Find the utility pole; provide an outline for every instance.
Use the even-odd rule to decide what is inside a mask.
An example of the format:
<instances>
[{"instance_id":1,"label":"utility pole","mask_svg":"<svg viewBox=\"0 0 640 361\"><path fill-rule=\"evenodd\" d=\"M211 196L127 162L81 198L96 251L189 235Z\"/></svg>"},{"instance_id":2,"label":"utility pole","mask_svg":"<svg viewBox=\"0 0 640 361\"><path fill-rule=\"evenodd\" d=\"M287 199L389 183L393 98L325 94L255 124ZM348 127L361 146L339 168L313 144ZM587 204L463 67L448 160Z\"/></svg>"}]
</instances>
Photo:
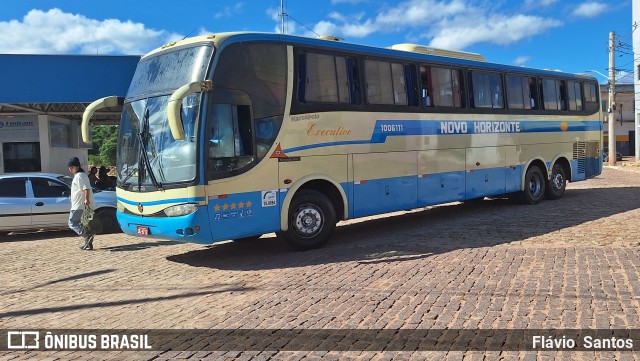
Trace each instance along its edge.
<instances>
[{"instance_id":1,"label":"utility pole","mask_svg":"<svg viewBox=\"0 0 640 361\"><path fill-rule=\"evenodd\" d=\"M280 14L281 20L281 33L284 34L285 32L285 15L284 0L281 0L281 10Z\"/></svg>"},{"instance_id":2,"label":"utility pole","mask_svg":"<svg viewBox=\"0 0 640 361\"><path fill-rule=\"evenodd\" d=\"M615 108L616 108L614 96L615 96L615 33L610 31L609 38L609 78L608 83L609 87L608 98L608 161L610 166L616 166L616 144L615 121Z\"/></svg>"}]
</instances>

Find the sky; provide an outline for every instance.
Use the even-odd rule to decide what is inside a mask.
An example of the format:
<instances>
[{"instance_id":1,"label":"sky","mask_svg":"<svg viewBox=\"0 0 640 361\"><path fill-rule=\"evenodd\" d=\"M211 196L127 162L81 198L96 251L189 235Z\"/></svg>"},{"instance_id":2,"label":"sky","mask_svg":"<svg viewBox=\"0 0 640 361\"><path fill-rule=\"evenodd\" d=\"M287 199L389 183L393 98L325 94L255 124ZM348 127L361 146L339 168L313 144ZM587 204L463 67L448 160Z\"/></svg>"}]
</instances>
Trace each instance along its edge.
<instances>
[{"instance_id":1,"label":"sky","mask_svg":"<svg viewBox=\"0 0 640 361\"><path fill-rule=\"evenodd\" d=\"M592 70L607 75L609 66L608 41L610 32L616 32L615 66L618 82L633 82L633 64L632 35L635 23L640 24L640 19L632 19L631 0L407 0L401 1L363 0L284 0L285 33L304 36L333 35L351 43L383 47L401 43L412 43L447 49L481 53L489 62L578 73ZM4 0L0 13L0 54L63 54L140 55L176 39L208 33L234 31L281 32L281 0L152 0ZM600 82L606 82L606 77L593 73Z\"/></svg>"}]
</instances>

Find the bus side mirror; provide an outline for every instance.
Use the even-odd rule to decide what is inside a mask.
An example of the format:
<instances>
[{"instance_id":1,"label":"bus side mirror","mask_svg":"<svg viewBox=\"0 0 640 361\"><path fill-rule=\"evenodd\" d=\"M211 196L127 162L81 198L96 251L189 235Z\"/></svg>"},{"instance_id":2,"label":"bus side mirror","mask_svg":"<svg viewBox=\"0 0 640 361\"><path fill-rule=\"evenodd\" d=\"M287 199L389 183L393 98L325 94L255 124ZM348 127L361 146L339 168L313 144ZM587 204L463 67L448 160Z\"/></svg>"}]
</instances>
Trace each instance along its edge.
<instances>
[{"instance_id":1,"label":"bus side mirror","mask_svg":"<svg viewBox=\"0 0 640 361\"><path fill-rule=\"evenodd\" d=\"M213 84L209 79L204 81L196 81L182 86L173 93L169 99L167 112L169 124L172 135L175 140L184 140L185 138L184 130L181 117L181 108L184 98L194 93L209 91L213 88Z\"/></svg>"},{"instance_id":2,"label":"bus side mirror","mask_svg":"<svg viewBox=\"0 0 640 361\"><path fill-rule=\"evenodd\" d=\"M87 107L83 113L82 121L81 126L82 139L84 143L89 143L89 122L93 115L96 111L101 109L110 107L121 106L124 104L124 98L116 96L109 96L97 100L93 102Z\"/></svg>"}]
</instances>

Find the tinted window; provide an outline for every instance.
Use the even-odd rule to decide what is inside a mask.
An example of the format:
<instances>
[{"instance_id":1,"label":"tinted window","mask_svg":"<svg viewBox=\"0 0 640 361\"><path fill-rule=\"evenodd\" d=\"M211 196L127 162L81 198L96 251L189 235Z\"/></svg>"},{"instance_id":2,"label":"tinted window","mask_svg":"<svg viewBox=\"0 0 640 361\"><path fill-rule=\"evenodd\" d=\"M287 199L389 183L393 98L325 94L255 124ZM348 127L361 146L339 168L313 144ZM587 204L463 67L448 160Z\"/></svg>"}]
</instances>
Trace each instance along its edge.
<instances>
[{"instance_id":1,"label":"tinted window","mask_svg":"<svg viewBox=\"0 0 640 361\"><path fill-rule=\"evenodd\" d=\"M507 76L507 93L508 105L510 109L536 109L536 107L535 78L520 76Z\"/></svg>"},{"instance_id":2,"label":"tinted window","mask_svg":"<svg viewBox=\"0 0 640 361\"><path fill-rule=\"evenodd\" d=\"M14 178L10 179L0 179L0 197L15 197L26 198L26 189L25 178Z\"/></svg>"},{"instance_id":3,"label":"tinted window","mask_svg":"<svg viewBox=\"0 0 640 361\"><path fill-rule=\"evenodd\" d=\"M578 111L583 111L582 94L582 88L581 83L573 81L568 81L567 86L569 106L569 110Z\"/></svg>"},{"instance_id":4,"label":"tinted window","mask_svg":"<svg viewBox=\"0 0 640 361\"><path fill-rule=\"evenodd\" d=\"M504 108L503 92L502 85L502 78L501 74L475 71L471 75L471 85L473 94L472 101L472 106L476 108Z\"/></svg>"},{"instance_id":5,"label":"tinted window","mask_svg":"<svg viewBox=\"0 0 640 361\"><path fill-rule=\"evenodd\" d=\"M379 61L367 60L365 63L365 69L367 96L369 103L374 104L387 104L408 105L407 90L407 84L405 74L405 68L402 64Z\"/></svg>"},{"instance_id":6,"label":"tinted window","mask_svg":"<svg viewBox=\"0 0 640 361\"><path fill-rule=\"evenodd\" d=\"M31 183L34 194L34 196L38 198L51 197L62 197L65 195L63 193L69 189L65 186L57 182L51 180L40 178L31 178Z\"/></svg>"},{"instance_id":7,"label":"tinted window","mask_svg":"<svg viewBox=\"0 0 640 361\"><path fill-rule=\"evenodd\" d=\"M434 106L454 107L463 107L462 98L463 100L462 93L461 70L448 68L430 67L427 70L428 77L430 78L431 82L430 88L433 89L433 97L432 101Z\"/></svg>"},{"instance_id":8,"label":"tinted window","mask_svg":"<svg viewBox=\"0 0 640 361\"><path fill-rule=\"evenodd\" d=\"M542 79L542 84L543 106L545 110L566 110L567 103L566 100L565 81L558 80L552 79Z\"/></svg>"},{"instance_id":9,"label":"tinted window","mask_svg":"<svg viewBox=\"0 0 640 361\"><path fill-rule=\"evenodd\" d=\"M597 84L592 82L586 83L585 81L584 86L584 96L585 102L584 106L585 106L587 112L598 112L600 105L598 102L598 95L597 91L599 88ZM603 101L602 109L606 109L606 103Z\"/></svg>"},{"instance_id":10,"label":"tinted window","mask_svg":"<svg viewBox=\"0 0 640 361\"><path fill-rule=\"evenodd\" d=\"M234 44L223 50L217 65L213 82L216 87L239 90L248 94L251 98L253 115L257 119L275 116L284 114L287 78L287 64L286 49L284 45L268 44Z\"/></svg>"},{"instance_id":11,"label":"tinted window","mask_svg":"<svg viewBox=\"0 0 640 361\"><path fill-rule=\"evenodd\" d=\"M304 84L304 91L300 93L299 100L303 102L322 102L345 103L351 103L351 99L349 89L349 83L346 58L342 57L330 55L310 53L306 55L306 61L301 61L301 65L306 68L299 74L304 74L304 79L300 79Z\"/></svg>"}]
</instances>

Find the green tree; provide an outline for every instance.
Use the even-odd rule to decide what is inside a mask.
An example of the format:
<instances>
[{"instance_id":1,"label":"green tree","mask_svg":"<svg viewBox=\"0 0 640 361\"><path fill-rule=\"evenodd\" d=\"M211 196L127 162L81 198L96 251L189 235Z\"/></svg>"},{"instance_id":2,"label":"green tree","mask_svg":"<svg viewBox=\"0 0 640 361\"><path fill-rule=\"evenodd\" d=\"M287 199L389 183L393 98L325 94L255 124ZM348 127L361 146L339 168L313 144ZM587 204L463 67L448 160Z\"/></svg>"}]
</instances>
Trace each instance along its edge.
<instances>
[{"instance_id":1,"label":"green tree","mask_svg":"<svg viewBox=\"0 0 640 361\"><path fill-rule=\"evenodd\" d=\"M100 158L102 162L101 165L116 165L117 138L116 140L109 138L100 146Z\"/></svg>"},{"instance_id":2,"label":"green tree","mask_svg":"<svg viewBox=\"0 0 640 361\"><path fill-rule=\"evenodd\" d=\"M89 152L89 163L97 165L102 165L106 166L115 165L116 161L117 142L118 132L118 126L114 125L100 125L92 127L93 147Z\"/></svg>"}]
</instances>

